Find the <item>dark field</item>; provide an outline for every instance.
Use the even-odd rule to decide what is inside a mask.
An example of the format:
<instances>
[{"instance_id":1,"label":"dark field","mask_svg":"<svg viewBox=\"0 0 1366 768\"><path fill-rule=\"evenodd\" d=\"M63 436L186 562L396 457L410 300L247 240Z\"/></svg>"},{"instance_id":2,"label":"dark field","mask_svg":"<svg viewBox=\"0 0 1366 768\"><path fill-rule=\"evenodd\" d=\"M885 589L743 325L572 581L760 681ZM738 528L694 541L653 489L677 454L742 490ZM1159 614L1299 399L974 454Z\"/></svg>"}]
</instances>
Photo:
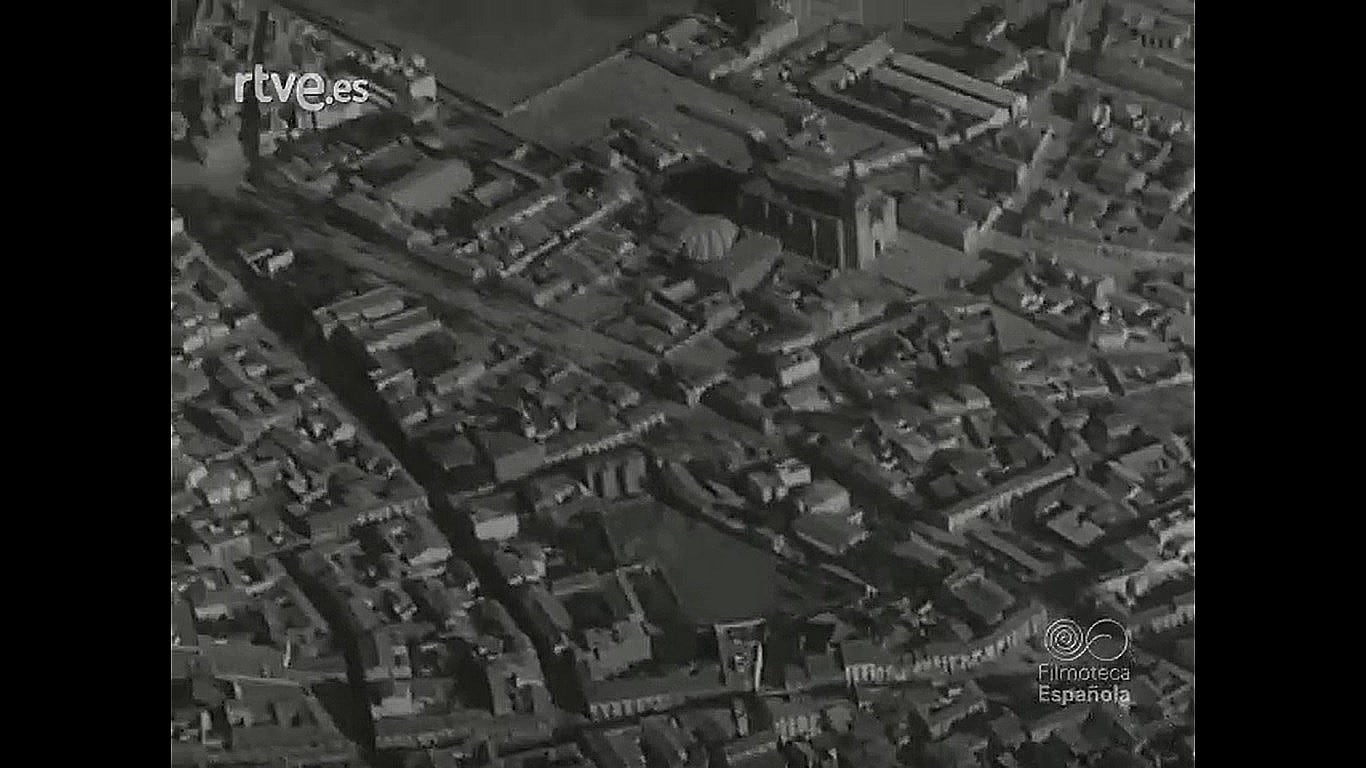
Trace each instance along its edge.
<instances>
[{"instance_id":1,"label":"dark field","mask_svg":"<svg viewBox=\"0 0 1366 768\"><path fill-rule=\"evenodd\" d=\"M366 40L392 43L425 55L440 83L504 110L611 54L628 39L652 27L668 16L687 13L696 6L695 0L298 0L299 4L341 20L352 34Z\"/></svg>"},{"instance_id":2,"label":"dark field","mask_svg":"<svg viewBox=\"0 0 1366 768\"><path fill-rule=\"evenodd\" d=\"M815 577L796 576L781 558L720 532L708 524L690 518L665 505L648 504L613 511L603 522L610 538L617 544L625 562L652 561L662 568L674 590L682 613L690 623L705 624L772 615L784 610L796 612L813 611L841 600L839 594L831 591Z\"/></svg>"},{"instance_id":3,"label":"dark field","mask_svg":"<svg viewBox=\"0 0 1366 768\"><path fill-rule=\"evenodd\" d=\"M503 111L612 54L626 41L660 24L665 18L686 14L698 8L698 0L293 0L298 4L342 21L350 33L369 42L387 42L424 54L441 84ZM901 6L907 22L944 37L951 36L971 14L983 5L982 0L913 0Z\"/></svg>"}]
</instances>

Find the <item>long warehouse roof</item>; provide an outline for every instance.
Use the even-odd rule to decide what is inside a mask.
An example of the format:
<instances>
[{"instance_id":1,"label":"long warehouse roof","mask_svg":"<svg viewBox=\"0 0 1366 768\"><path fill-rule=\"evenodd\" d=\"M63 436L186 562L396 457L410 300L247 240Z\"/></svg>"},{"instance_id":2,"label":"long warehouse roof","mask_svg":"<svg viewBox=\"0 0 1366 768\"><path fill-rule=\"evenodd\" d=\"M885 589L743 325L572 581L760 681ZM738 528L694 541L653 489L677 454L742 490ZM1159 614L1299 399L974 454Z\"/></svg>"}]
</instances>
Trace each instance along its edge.
<instances>
[{"instance_id":1,"label":"long warehouse roof","mask_svg":"<svg viewBox=\"0 0 1366 768\"><path fill-rule=\"evenodd\" d=\"M975 78L953 69L910 54L898 53L890 57L891 65L905 72L958 91L986 102L1010 109L1017 107L1023 95L1005 88Z\"/></svg>"},{"instance_id":2,"label":"long warehouse roof","mask_svg":"<svg viewBox=\"0 0 1366 768\"><path fill-rule=\"evenodd\" d=\"M1006 107L994 104L941 86L922 78L911 76L899 71L880 67L872 72L872 81L878 85L932 101L981 120L991 119L999 116Z\"/></svg>"}]
</instances>

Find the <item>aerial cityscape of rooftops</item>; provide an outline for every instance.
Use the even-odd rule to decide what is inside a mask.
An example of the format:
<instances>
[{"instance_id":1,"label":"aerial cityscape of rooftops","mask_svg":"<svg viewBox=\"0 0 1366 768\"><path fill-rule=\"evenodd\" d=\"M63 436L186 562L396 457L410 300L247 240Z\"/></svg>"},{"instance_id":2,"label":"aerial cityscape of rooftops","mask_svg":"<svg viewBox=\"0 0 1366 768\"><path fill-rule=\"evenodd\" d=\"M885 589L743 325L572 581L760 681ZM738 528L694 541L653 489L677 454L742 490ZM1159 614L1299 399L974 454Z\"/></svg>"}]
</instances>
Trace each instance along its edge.
<instances>
[{"instance_id":1,"label":"aerial cityscape of rooftops","mask_svg":"<svg viewBox=\"0 0 1366 768\"><path fill-rule=\"evenodd\" d=\"M1194 0L172 0L171 764L178 766L438 768L1034 768L1194 765ZM324 84L363 83L365 97L311 102Z\"/></svg>"}]
</instances>

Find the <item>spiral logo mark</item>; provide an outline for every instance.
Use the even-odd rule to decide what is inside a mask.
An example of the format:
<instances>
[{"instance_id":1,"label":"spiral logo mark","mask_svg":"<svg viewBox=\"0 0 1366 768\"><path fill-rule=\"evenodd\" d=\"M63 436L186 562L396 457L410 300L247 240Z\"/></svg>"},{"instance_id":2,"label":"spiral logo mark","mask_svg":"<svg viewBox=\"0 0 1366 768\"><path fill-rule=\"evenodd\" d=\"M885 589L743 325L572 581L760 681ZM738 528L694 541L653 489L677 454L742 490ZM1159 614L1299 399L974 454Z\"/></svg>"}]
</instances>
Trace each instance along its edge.
<instances>
[{"instance_id":1,"label":"spiral logo mark","mask_svg":"<svg viewBox=\"0 0 1366 768\"><path fill-rule=\"evenodd\" d=\"M1057 620L1050 624L1045 633L1043 642L1045 650L1057 660L1065 662L1073 661L1081 657L1086 651L1086 643L1085 634L1079 625L1071 619L1064 618Z\"/></svg>"},{"instance_id":2,"label":"spiral logo mark","mask_svg":"<svg viewBox=\"0 0 1366 768\"><path fill-rule=\"evenodd\" d=\"M1119 659L1129 650L1129 636L1126 628L1114 619L1099 619L1083 632L1081 626L1071 619L1063 618L1052 622L1044 633L1043 643L1045 650L1057 660L1063 662L1074 661L1089 653L1096 661L1109 662Z\"/></svg>"}]
</instances>

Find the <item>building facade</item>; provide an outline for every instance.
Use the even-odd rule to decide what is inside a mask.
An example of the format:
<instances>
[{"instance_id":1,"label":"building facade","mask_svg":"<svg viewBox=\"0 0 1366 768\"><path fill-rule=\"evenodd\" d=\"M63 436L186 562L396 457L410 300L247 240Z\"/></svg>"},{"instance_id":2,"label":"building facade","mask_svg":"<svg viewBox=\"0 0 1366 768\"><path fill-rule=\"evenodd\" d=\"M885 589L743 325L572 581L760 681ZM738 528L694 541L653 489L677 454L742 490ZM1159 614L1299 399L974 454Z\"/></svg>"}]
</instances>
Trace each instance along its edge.
<instances>
[{"instance_id":1,"label":"building facade","mask_svg":"<svg viewBox=\"0 0 1366 768\"><path fill-rule=\"evenodd\" d=\"M764 231L780 239L786 249L799 253L837 270L868 268L883 255L884 251L897 238L897 209L895 200L885 192L868 186L851 166L842 189L837 192L814 180L809 186L792 184L768 177L753 178L741 187L737 208L741 224Z\"/></svg>"}]
</instances>

